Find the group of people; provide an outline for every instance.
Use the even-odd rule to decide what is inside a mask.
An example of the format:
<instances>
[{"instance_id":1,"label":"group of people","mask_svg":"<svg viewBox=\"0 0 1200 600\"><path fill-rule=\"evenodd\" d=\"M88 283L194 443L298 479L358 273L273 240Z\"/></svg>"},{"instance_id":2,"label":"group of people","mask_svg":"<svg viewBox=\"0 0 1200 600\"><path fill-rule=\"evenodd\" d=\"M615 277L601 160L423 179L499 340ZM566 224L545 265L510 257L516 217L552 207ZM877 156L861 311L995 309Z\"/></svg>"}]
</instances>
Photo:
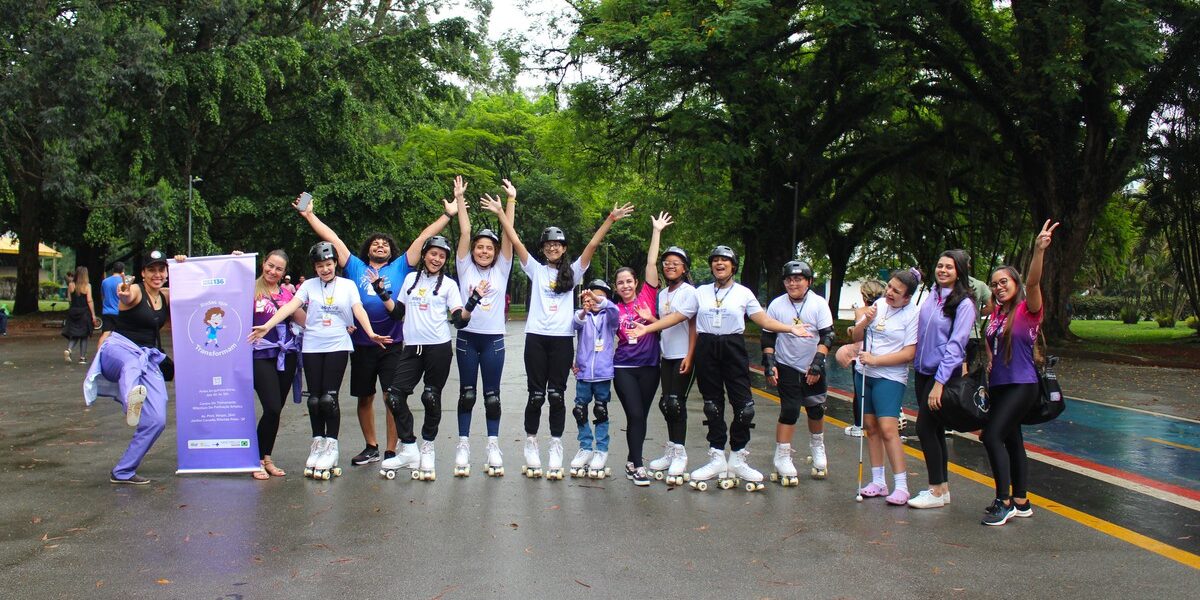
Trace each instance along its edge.
<instances>
[{"instance_id":1,"label":"group of people","mask_svg":"<svg viewBox=\"0 0 1200 600\"><path fill-rule=\"evenodd\" d=\"M303 375L313 440L304 475L326 479L339 474L340 390L347 366L366 448L350 459L355 466L379 461L384 478L409 469L414 479L433 481L442 399L454 356L459 370L454 476L470 476L472 414L481 394L487 433L483 464L487 475L503 476L504 462L498 439L505 349L505 299L514 257L531 282L524 351L528 395L524 413L523 475L563 479L567 381L573 372L576 382L572 414L577 426L578 449L569 466L572 476L607 477L610 390L615 389L627 420L625 476L640 487L657 478L674 485L763 488L764 475L749 464L749 445L755 414L744 328L748 318L761 328L763 374L782 396L771 480L796 485L792 441L802 406L805 412L813 477L825 477L824 412L827 395L825 359L834 347L833 314L825 299L810 290L815 276L811 264L790 260L781 271L785 292L763 308L752 291L734 280L740 261L732 247L716 246L707 257L714 281L695 287L689 253L674 245L659 253L663 231L674 222L667 212L651 218L651 237L641 283L633 267L618 268L612 285L600 278L581 285L595 252L615 223L634 214L633 204L616 205L573 261L565 231L546 226L531 253L513 226L518 191L504 179L506 200L484 193L478 207L498 221L500 231L472 228L465 195L468 184L459 176L443 211L403 251L387 233L370 234L356 255L300 198L293 204L320 240L308 253L315 275L293 288L286 277L290 259L281 249L267 252L254 289L254 327L247 338L254 346L254 386L263 408L257 431L262 479L286 475L271 458L285 397ZM948 504L945 434L936 417L943 387L964 370L966 340L977 320L966 252L951 249L937 261L935 294L919 309L910 302L921 281L916 270L895 271L878 298L862 310L850 332L855 345L844 357L855 363L856 410L866 431L872 478L859 494L920 509ZM1039 234L1025 283L1011 266L998 269L990 281L996 305L986 331L993 405L992 418L982 436L997 481L997 497L983 521L990 525L1030 513L1025 495L1027 473L1019 423L1036 396L1033 342L1041 314L1040 276L1042 255L1055 227L1048 224ZM118 308L84 386L90 404L103 383L115 384L135 437L109 478L115 483L148 483L134 471L165 425L166 384L174 370L157 334L169 316L166 256L156 250L144 259L140 283L114 280ZM929 489L911 498L897 426L910 363L915 367L919 411L917 427L929 468ZM686 400L694 376L702 399L709 446L704 464L688 473ZM669 435L663 456L647 461L642 457L648 422L656 395ZM388 416L383 453L376 437L373 402L382 387ZM419 389L424 411L419 443L408 398ZM542 411L549 404L549 431L545 468L538 436ZM459 234L456 246L440 233L457 219ZM893 489L884 480L887 463L893 470ZM449 276L452 253L458 280ZM577 311L575 289L582 285Z\"/></svg>"}]
</instances>

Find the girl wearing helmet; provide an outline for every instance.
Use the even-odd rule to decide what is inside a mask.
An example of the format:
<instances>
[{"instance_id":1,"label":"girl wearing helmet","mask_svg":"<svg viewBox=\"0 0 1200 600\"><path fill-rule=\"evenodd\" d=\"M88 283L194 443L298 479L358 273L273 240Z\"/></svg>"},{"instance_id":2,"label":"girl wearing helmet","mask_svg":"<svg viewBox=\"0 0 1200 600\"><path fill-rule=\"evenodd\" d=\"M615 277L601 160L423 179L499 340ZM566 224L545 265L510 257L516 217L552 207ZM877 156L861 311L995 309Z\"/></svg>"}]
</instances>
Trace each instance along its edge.
<instances>
[{"instance_id":1,"label":"girl wearing helmet","mask_svg":"<svg viewBox=\"0 0 1200 600\"><path fill-rule=\"evenodd\" d=\"M547 478L562 479L562 437L566 415L564 391L574 358L573 288L580 283L592 257L613 223L630 215L634 209L632 204L616 205L594 234L578 259L572 262L567 252L567 238L560 228L551 226L544 230L539 240L539 248L546 260L545 265L534 261L496 198L481 198L482 207L496 215L503 227L523 270L531 280L531 300L526 325L525 363L529 395L525 415L526 440L524 445L525 465L523 471L535 477L541 474L541 462L537 439L542 407L548 399L550 406L549 420L551 437Z\"/></svg>"},{"instance_id":2,"label":"girl wearing helmet","mask_svg":"<svg viewBox=\"0 0 1200 600\"><path fill-rule=\"evenodd\" d=\"M504 337L505 327L504 301L512 266L512 244L502 245L500 236L486 228L471 234L471 225L464 196L467 185L460 176L455 179L455 200L458 206L459 239L457 248L456 263L460 293L465 298L484 281L488 284L470 321L457 335L455 350L460 380L460 394L457 408L459 439L455 459L455 475L469 476L470 451L469 440L472 411L477 399L476 382L482 372L482 392L487 430L485 472L491 476L503 476L503 459L498 440L501 410L500 385L505 357ZM507 198L506 215L511 222L515 213L516 189L507 179L502 179Z\"/></svg>"}]
</instances>

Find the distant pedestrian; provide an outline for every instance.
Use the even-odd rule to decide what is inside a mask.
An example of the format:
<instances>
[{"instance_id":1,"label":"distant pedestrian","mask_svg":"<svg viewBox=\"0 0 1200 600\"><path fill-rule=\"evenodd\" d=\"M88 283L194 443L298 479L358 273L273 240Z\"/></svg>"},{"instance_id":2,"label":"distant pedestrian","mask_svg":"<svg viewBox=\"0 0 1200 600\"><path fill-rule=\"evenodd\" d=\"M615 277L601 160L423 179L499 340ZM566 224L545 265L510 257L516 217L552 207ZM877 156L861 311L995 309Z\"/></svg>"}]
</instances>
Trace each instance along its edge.
<instances>
[{"instance_id":1,"label":"distant pedestrian","mask_svg":"<svg viewBox=\"0 0 1200 600\"><path fill-rule=\"evenodd\" d=\"M101 313L101 333L97 343L97 350L104 343L110 332L114 330L119 309L118 288L123 283L132 283L126 279L124 262L118 261L113 264L110 276L103 279L101 285L102 308Z\"/></svg>"},{"instance_id":2,"label":"distant pedestrian","mask_svg":"<svg viewBox=\"0 0 1200 600\"><path fill-rule=\"evenodd\" d=\"M68 364L72 363L72 353L78 348L79 364L86 364L87 342L95 327L99 327L100 322L95 313L87 267L79 266L73 275L68 277L68 297L70 301L67 317L64 321L62 335L68 339L68 346L64 351L64 359Z\"/></svg>"}]
</instances>

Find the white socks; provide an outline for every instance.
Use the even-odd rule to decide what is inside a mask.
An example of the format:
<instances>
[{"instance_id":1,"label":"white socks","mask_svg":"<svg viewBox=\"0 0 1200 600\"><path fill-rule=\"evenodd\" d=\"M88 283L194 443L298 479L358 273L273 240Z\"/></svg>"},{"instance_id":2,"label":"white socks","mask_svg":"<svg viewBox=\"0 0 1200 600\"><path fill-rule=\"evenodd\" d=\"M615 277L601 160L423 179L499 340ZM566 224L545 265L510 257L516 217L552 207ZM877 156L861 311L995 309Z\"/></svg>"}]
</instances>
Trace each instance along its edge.
<instances>
[{"instance_id":1,"label":"white socks","mask_svg":"<svg viewBox=\"0 0 1200 600\"><path fill-rule=\"evenodd\" d=\"M907 482L907 472L894 474L894 490L898 491L902 490L908 493Z\"/></svg>"},{"instance_id":2,"label":"white socks","mask_svg":"<svg viewBox=\"0 0 1200 600\"><path fill-rule=\"evenodd\" d=\"M872 478L872 482L882 486L886 487L885 474L885 467L871 467Z\"/></svg>"}]
</instances>

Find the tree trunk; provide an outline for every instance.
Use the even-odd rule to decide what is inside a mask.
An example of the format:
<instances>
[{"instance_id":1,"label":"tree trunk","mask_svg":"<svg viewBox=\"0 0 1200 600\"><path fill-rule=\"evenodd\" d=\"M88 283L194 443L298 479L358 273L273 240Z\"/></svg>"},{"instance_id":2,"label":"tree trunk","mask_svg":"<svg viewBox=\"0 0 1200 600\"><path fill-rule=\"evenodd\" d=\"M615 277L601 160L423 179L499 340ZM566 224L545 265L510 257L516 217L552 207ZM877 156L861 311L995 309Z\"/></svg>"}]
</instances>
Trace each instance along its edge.
<instances>
[{"instance_id":1,"label":"tree trunk","mask_svg":"<svg viewBox=\"0 0 1200 600\"><path fill-rule=\"evenodd\" d=\"M831 265L831 271L829 278L830 290L827 300L834 319L839 318L840 297L846 274L850 257L854 247L849 244L840 244L830 239L826 244Z\"/></svg>"},{"instance_id":2,"label":"tree trunk","mask_svg":"<svg viewBox=\"0 0 1200 600\"><path fill-rule=\"evenodd\" d=\"M17 284L13 311L14 315L30 314L38 311L40 288L39 273L40 269L39 254L39 246L42 236L40 187L27 185L22 181L12 186L13 192L19 197L20 215L18 232L19 246L17 265Z\"/></svg>"}]
</instances>

